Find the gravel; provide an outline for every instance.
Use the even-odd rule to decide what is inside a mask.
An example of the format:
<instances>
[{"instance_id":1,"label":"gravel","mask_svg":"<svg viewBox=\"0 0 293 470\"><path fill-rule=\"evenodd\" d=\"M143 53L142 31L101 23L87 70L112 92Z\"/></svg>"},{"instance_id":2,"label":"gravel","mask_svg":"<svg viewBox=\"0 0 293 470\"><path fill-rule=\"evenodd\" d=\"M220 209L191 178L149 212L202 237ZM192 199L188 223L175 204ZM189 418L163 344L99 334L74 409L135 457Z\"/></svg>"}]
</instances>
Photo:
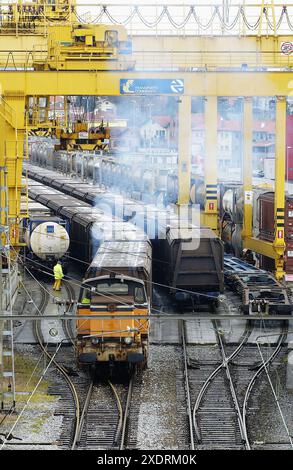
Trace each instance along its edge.
<instances>
[{"instance_id":1,"label":"gravel","mask_svg":"<svg viewBox=\"0 0 293 470\"><path fill-rule=\"evenodd\" d=\"M176 380L182 373L182 361L180 348L171 346L159 346L151 345L148 368L144 373L142 381L142 386L143 402L141 405L138 423L138 430L137 441L139 449L182 449L184 445L184 437L186 430L185 418L179 410L178 395Z\"/></svg>"},{"instance_id":2,"label":"gravel","mask_svg":"<svg viewBox=\"0 0 293 470\"><path fill-rule=\"evenodd\" d=\"M49 450L58 449L56 442L60 435L63 417L53 415L58 406L58 398L47 395L47 386L52 378L50 373L48 373L38 388L36 393L28 404L29 393L17 395L16 408L16 413L7 417L2 424L1 429L1 433L9 432L15 424L12 434L26 443L41 443L44 445L21 445L21 440L15 440L17 445L11 445L13 440L7 445L5 445L5 449L12 450L21 450L44 449ZM43 365L42 361L37 365L39 354L38 348L34 346L21 344L15 347L16 359L20 362L21 366L17 367L16 383L22 390L33 390L41 375Z\"/></svg>"}]
</instances>

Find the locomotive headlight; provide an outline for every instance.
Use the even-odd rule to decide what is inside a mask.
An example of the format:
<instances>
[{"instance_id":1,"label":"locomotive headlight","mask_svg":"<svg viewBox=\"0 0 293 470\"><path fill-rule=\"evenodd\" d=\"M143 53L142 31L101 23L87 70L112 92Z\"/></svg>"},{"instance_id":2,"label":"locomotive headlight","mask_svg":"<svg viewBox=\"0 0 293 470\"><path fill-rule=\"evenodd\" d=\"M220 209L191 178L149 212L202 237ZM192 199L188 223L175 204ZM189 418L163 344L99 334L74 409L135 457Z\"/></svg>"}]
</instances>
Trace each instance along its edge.
<instances>
[{"instance_id":1,"label":"locomotive headlight","mask_svg":"<svg viewBox=\"0 0 293 470\"><path fill-rule=\"evenodd\" d=\"M93 345L97 345L99 342L99 338L98 337L94 337L94 339L93 337L91 341Z\"/></svg>"},{"instance_id":2,"label":"locomotive headlight","mask_svg":"<svg viewBox=\"0 0 293 470\"><path fill-rule=\"evenodd\" d=\"M130 345L132 342L132 337L128 336L129 337L125 337L124 340L124 341L126 345Z\"/></svg>"}]
</instances>

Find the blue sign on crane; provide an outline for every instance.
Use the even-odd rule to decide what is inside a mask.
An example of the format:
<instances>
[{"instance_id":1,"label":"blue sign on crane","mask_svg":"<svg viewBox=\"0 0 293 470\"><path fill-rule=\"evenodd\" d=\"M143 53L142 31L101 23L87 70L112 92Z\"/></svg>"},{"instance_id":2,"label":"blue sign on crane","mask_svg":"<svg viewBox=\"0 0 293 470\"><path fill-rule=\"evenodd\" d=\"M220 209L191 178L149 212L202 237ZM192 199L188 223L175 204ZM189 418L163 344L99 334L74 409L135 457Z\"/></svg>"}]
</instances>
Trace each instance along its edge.
<instances>
[{"instance_id":1,"label":"blue sign on crane","mask_svg":"<svg viewBox=\"0 0 293 470\"><path fill-rule=\"evenodd\" d=\"M184 79L120 79L120 94L184 94Z\"/></svg>"}]
</instances>

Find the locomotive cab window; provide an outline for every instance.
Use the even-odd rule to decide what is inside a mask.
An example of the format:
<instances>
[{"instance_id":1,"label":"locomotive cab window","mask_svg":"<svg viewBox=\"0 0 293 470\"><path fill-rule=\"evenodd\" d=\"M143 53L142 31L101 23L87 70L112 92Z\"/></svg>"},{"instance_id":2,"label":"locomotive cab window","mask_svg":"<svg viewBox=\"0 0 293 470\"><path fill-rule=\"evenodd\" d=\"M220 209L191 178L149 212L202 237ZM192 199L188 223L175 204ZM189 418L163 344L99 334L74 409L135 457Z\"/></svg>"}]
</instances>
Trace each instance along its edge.
<instances>
[{"instance_id":1,"label":"locomotive cab window","mask_svg":"<svg viewBox=\"0 0 293 470\"><path fill-rule=\"evenodd\" d=\"M128 295L129 291L129 287L127 283L123 283L116 280L106 280L108 281L103 281L98 283L96 287L96 291L100 294L107 294Z\"/></svg>"},{"instance_id":2,"label":"locomotive cab window","mask_svg":"<svg viewBox=\"0 0 293 470\"><path fill-rule=\"evenodd\" d=\"M80 292L79 303L84 304L89 304L91 300L91 292L89 288L82 288Z\"/></svg>"},{"instance_id":3,"label":"locomotive cab window","mask_svg":"<svg viewBox=\"0 0 293 470\"><path fill-rule=\"evenodd\" d=\"M144 291L144 287L142 286L136 286L134 289L134 299L135 303L140 304L142 304L146 302L145 292Z\"/></svg>"}]
</instances>

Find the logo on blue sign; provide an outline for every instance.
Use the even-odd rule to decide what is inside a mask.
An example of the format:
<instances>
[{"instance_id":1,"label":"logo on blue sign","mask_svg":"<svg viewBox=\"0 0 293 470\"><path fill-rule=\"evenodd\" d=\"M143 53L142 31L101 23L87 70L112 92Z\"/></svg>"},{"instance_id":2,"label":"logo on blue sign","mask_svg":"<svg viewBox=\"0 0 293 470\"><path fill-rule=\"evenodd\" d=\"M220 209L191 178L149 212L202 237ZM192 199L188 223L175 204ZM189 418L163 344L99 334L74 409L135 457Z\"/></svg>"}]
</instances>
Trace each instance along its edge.
<instances>
[{"instance_id":1,"label":"logo on blue sign","mask_svg":"<svg viewBox=\"0 0 293 470\"><path fill-rule=\"evenodd\" d=\"M184 79L120 79L120 93L123 94L180 94L184 93Z\"/></svg>"}]
</instances>

